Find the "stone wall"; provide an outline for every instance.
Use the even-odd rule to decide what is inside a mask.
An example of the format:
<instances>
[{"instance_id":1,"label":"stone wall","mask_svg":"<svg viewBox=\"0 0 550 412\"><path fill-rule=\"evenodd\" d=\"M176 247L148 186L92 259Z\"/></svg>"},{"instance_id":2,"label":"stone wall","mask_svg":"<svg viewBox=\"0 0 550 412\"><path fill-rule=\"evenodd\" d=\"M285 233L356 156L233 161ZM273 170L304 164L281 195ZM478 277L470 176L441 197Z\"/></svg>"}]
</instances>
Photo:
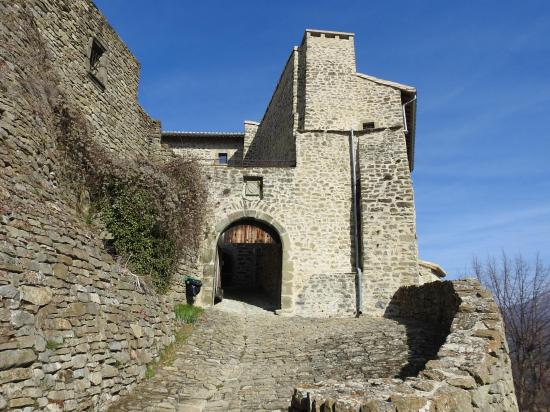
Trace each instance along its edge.
<instances>
[{"instance_id":1,"label":"stone wall","mask_svg":"<svg viewBox=\"0 0 550 412\"><path fill-rule=\"evenodd\" d=\"M303 72L305 76L305 105L301 108L306 111L303 116L303 130L348 130L352 127L347 120L348 116L354 116L354 112L358 109L347 99L351 89L352 76L355 72L355 61L354 38L353 34L337 34L307 30L300 48L300 53L305 53L305 68Z\"/></svg>"},{"instance_id":2,"label":"stone wall","mask_svg":"<svg viewBox=\"0 0 550 412\"><path fill-rule=\"evenodd\" d=\"M146 290L135 285L135 278L126 272L107 255L93 234L82 229L79 216L70 215L56 200L34 199L11 191L10 199L13 210L5 219L0 230L0 240L3 244L0 265L0 381L0 403L14 410L25 407L54 410L84 410L101 408L119 394L129 390L144 377L146 366L162 348L173 340L173 310L168 301L156 295L150 286ZM24 206L29 200L45 202L40 213Z\"/></svg>"},{"instance_id":3,"label":"stone wall","mask_svg":"<svg viewBox=\"0 0 550 412\"><path fill-rule=\"evenodd\" d=\"M260 123L253 121L248 120L244 122L244 128L243 151L243 158L247 158L249 149L256 134Z\"/></svg>"},{"instance_id":4,"label":"stone wall","mask_svg":"<svg viewBox=\"0 0 550 412\"><path fill-rule=\"evenodd\" d=\"M304 103L299 105L302 130L363 130L363 123L374 122L376 127L385 127L402 126L403 122L401 103L401 88L407 86L395 85L391 86L389 82L380 82L374 78L356 73L355 62L354 35L350 33L336 33L307 30L299 50L303 57L304 68L300 69L301 76L305 76L303 87Z\"/></svg>"},{"instance_id":5,"label":"stone wall","mask_svg":"<svg viewBox=\"0 0 550 412\"><path fill-rule=\"evenodd\" d=\"M261 288L270 298L273 302L280 303L281 286L282 252L280 245L276 244L265 244L260 247L258 271L258 283Z\"/></svg>"},{"instance_id":6,"label":"stone wall","mask_svg":"<svg viewBox=\"0 0 550 412\"><path fill-rule=\"evenodd\" d=\"M134 157L147 154L158 147L160 140L160 125L149 117L138 104L137 97L140 72L139 63L93 3L88 0L69 1L63 0L37 0L31 3L16 1L10 3L10 8L24 7L33 13L34 20L50 59L54 64L65 94L71 102L85 117L94 135L102 144L121 155ZM101 65L104 72L102 89L90 76L89 66L91 42L95 37L106 49L101 59Z\"/></svg>"},{"instance_id":7,"label":"stone wall","mask_svg":"<svg viewBox=\"0 0 550 412\"><path fill-rule=\"evenodd\" d=\"M251 217L261 221L264 214L269 225L278 227L278 235L286 234L287 242L283 244L283 277L282 294L283 308L305 316L336 314L330 307L341 299L336 283L333 298L315 302L305 307L294 306L299 294L311 284L310 278L315 275L333 274L337 276L351 273L353 269L351 218L351 183L349 159L349 138L347 133L309 132L296 134L296 148L298 167L282 168L240 168L234 167L206 169L210 199L214 199L207 227L209 231L204 246L204 252L195 274L204 278L205 282L201 302L205 305L211 304L211 289L215 275L216 258L216 242L219 235L230 224L238 218ZM259 198L247 197L243 189L245 176L263 177L263 196ZM345 301L350 305L341 314L352 312L356 306L354 300Z\"/></svg>"},{"instance_id":8,"label":"stone wall","mask_svg":"<svg viewBox=\"0 0 550 412\"><path fill-rule=\"evenodd\" d=\"M0 3L0 227L0 409L21 410L100 410L120 393L128 390L144 377L146 366L173 337L173 310L167 299L158 295L149 287L136 285L136 279L107 254L98 235L86 221L87 205L85 197L70 191L58 177L64 168L61 152L56 149L61 108L68 107L82 122L81 134L87 134L122 157L142 157L163 152L158 143L159 125L145 114L136 101L139 67L135 59L90 1L14 1ZM97 37L106 48L102 77L104 90L89 75L88 55L90 40Z\"/></svg>"},{"instance_id":9,"label":"stone wall","mask_svg":"<svg viewBox=\"0 0 550 412\"><path fill-rule=\"evenodd\" d=\"M435 359L429 360L420 374L404 379L389 378L383 379L369 379L365 382L351 381L310 385L296 389L292 401L292 410L296 412L303 411L332 410L383 412L394 411L484 411L505 412L518 411L502 317L490 293L481 287L477 281L470 279L450 282L438 282L402 288L394 295L393 303L404 321L417 320L430 323L437 328L451 328Z\"/></svg>"},{"instance_id":10,"label":"stone wall","mask_svg":"<svg viewBox=\"0 0 550 412\"><path fill-rule=\"evenodd\" d=\"M253 160L287 161L292 162L296 160L295 145L295 132L297 127L296 110L296 99L297 91L295 86L297 74L297 51L293 50L282 73L266 111L254 136L246 153L246 160Z\"/></svg>"},{"instance_id":11,"label":"stone wall","mask_svg":"<svg viewBox=\"0 0 550 412\"><path fill-rule=\"evenodd\" d=\"M308 281L296 298L296 312L305 316L321 317L342 316L354 316L356 309L356 273L316 273L309 277Z\"/></svg>"},{"instance_id":12,"label":"stone wall","mask_svg":"<svg viewBox=\"0 0 550 412\"><path fill-rule=\"evenodd\" d=\"M211 134L207 135L192 135L184 136L175 134L163 133L162 142L168 146L178 155L182 155L187 158L197 159L202 163L208 165L217 165L220 153L227 153L228 164L240 164L243 152L243 135L231 135L228 136Z\"/></svg>"},{"instance_id":13,"label":"stone wall","mask_svg":"<svg viewBox=\"0 0 550 412\"><path fill-rule=\"evenodd\" d=\"M394 292L401 286L419 283L418 255L416 238L414 196L408 163L405 138L402 130L377 129L359 137L358 153L361 184L362 240L365 294L365 305L367 310L382 312Z\"/></svg>"},{"instance_id":14,"label":"stone wall","mask_svg":"<svg viewBox=\"0 0 550 412\"><path fill-rule=\"evenodd\" d=\"M220 251L225 255L222 260L220 269L222 278L222 288L235 287L243 290L254 289L257 287L256 280L256 270L257 266L256 247L254 244L229 244L220 246ZM227 267L230 266L231 270Z\"/></svg>"},{"instance_id":15,"label":"stone wall","mask_svg":"<svg viewBox=\"0 0 550 412\"><path fill-rule=\"evenodd\" d=\"M265 244L243 243L241 244L225 244L220 247L220 251L224 253L223 264L221 269L222 283L225 292L230 288L239 292L244 292L258 289L275 302L280 299L281 261L282 257L280 244Z\"/></svg>"}]
</instances>

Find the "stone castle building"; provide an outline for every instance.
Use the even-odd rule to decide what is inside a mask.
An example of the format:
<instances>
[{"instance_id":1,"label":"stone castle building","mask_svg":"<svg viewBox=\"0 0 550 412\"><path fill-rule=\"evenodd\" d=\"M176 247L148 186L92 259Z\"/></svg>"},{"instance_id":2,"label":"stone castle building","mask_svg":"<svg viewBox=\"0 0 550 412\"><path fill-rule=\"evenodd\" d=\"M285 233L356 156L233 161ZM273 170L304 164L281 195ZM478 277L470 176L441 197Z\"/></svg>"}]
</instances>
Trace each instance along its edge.
<instances>
[{"instance_id":1,"label":"stone castle building","mask_svg":"<svg viewBox=\"0 0 550 412\"><path fill-rule=\"evenodd\" d=\"M182 263L182 273L199 277L205 282L197 302L206 307L227 295L247 299L286 314L320 317L349 316L344 320L325 319L325 329L318 326L321 321L270 316L280 325L294 324L297 331L307 321L314 339L333 333L329 347L320 340L314 354L322 359L328 347L339 374L346 378L348 370L362 382L311 384L332 373L324 364L310 374L301 373L308 354L286 348L281 363L266 360L297 385L270 389L290 396L294 386L293 410L422 410L517 411L502 317L491 295L474 280L423 283L444 275L440 267L418 260L411 172L414 161L416 89L355 72L354 34L307 30L300 46L292 50L261 123L245 122L244 133L161 132L161 124L150 117L137 102L140 64L91 0L0 0L0 411L103 411L145 379L150 366L175 339L174 303L183 302L182 285L175 285L169 295L146 289L107 250L98 232L84 217L85 193L70 192L71 186L59 177L66 165L57 146L72 124L77 140L86 138L123 161L160 163L183 152L201 159L210 195L204 240L199 257ZM241 363L237 351L223 364L211 359L217 347L232 348L207 320L214 310L205 314L202 341L207 349L197 370L233 378L235 362ZM368 325L392 325L373 334L381 356L370 358L370 348L355 345L353 339L368 335ZM221 394L219 385L199 383L182 388L184 392ZM356 313L392 315L396 310L403 319L369 323L372 317L351 318ZM398 375L411 359L421 361L414 376ZM437 334L438 340L429 339L413 326L420 323ZM354 350L341 351L339 329L345 324L346 341ZM182 369L198 359L196 348L191 347ZM386 360L386 339L399 354ZM365 376L373 364L388 374ZM175 401L178 396L167 396L163 381L159 398ZM430 347L429 353L413 346L414 341ZM231 337L247 347L246 337ZM357 350L369 366L357 361ZM366 329L352 329L363 320Z\"/></svg>"},{"instance_id":2,"label":"stone castle building","mask_svg":"<svg viewBox=\"0 0 550 412\"><path fill-rule=\"evenodd\" d=\"M414 165L416 88L357 73L354 44L354 34L321 30L306 30L300 45L292 50L261 122L244 121L244 133L202 132L162 132L162 142L178 153L202 159L214 205L207 241L198 272L205 282L200 302L205 305L211 304L224 291L254 287L271 297L271 304L283 312L313 316L384 312L391 297L400 286L421 284L444 274L439 267L419 261L416 236L414 199L411 175ZM274 232L269 244L258 242L253 238L226 241L225 230L250 232L252 227Z\"/></svg>"}]
</instances>

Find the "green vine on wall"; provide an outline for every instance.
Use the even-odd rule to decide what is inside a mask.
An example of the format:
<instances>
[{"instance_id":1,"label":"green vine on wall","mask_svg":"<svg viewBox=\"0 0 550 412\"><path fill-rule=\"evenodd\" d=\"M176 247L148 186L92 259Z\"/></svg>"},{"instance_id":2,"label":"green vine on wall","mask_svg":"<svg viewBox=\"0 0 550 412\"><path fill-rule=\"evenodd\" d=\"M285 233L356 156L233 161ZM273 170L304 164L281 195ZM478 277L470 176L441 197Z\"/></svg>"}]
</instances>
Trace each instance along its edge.
<instances>
[{"instance_id":1,"label":"green vine on wall","mask_svg":"<svg viewBox=\"0 0 550 412\"><path fill-rule=\"evenodd\" d=\"M78 113L67 107L61 107L57 111L59 129L58 142L65 159L63 177L64 183L76 193L87 192L91 200L90 216L84 216L89 221L99 220L112 237L112 244L115 254L124 258L133 272L143 275L150 275L159 292L167 292L181 257L197 255L205 212L206 192L199 165L193 160L176 158L162 165L156 164L142 158L137 159L116 157L88 135L86 123Z\"/></svg>"},{"instance_id":2,"label":"green vine on wall","mask_svg":"<svg viewBox=\"0 0 550 412\"><path fill-rule=\"evenodd\" d=\"M102 200L99 208L100 216L107 229L113 236L113 245L117 254L128 258L132 265L133 270L139 273L152 275L155 284L159 290L166 290L169 286L172 273L176 264L177 253L175 249L175 243L156 220L157 213L150 194L142 189L134 189L127 187L119 187L115 185Z\"/></svg>"}]
</instances>

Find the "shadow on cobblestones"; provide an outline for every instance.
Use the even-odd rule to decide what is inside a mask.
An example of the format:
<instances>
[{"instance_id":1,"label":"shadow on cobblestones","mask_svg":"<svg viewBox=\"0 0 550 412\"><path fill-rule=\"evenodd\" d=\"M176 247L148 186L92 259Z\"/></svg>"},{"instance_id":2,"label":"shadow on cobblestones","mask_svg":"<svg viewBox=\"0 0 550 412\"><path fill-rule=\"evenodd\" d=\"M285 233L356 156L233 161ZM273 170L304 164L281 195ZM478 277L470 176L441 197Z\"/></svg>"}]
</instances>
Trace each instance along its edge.
<instances>
[{"instance_id":1,"label":"shadow on cobblestones","mask_svg":"<svg viewBox=\"0 0 550 412\"><path fill-rule=\"evenodd\" d=\"M431 356L424 349L432 347L433 337L430 331L424 331L422 323L372 317L316 319L296 317L280 317L268 312L228 312L217 307L206 311L198 322L192 335L176 352L176 360L172 365L160 367L155 377L142 383L129 394L124 395L111 411L264 411L287 410L295 386L311 384L322 381L364 380L374 378L400 376L408 365L407 373L412 374Z\"/></svg>"}]
</instances>

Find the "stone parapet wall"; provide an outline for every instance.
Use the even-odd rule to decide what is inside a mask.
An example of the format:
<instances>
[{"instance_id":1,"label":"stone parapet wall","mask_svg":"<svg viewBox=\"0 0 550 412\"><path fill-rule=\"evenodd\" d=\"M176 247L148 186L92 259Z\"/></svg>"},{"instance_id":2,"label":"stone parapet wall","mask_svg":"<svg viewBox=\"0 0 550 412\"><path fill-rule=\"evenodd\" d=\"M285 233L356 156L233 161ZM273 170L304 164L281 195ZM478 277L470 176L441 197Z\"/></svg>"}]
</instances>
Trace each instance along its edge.
<instances>
[{"instance_id":1,"label":"stone parapet wall","mask_svg":"<svg viewBox=\"0 0 550 412\"><path fill-rule=\"evenodd\" d=\"M509 357L502 318L491 294L472 279L449 282L436 282L423 285L401 288L396 294L393 302L398 309L401 317L405 321L417 320L434 324L437 328L450 323L450 331L437 354L437 358L429 361L418 376L402 379L393 377L310 385L297 388L293 396L291 410L295 412L324 410L373 412L430 411L500 411L505 412L518 410L514 389Z\"/></svg>"}]
</instances>

